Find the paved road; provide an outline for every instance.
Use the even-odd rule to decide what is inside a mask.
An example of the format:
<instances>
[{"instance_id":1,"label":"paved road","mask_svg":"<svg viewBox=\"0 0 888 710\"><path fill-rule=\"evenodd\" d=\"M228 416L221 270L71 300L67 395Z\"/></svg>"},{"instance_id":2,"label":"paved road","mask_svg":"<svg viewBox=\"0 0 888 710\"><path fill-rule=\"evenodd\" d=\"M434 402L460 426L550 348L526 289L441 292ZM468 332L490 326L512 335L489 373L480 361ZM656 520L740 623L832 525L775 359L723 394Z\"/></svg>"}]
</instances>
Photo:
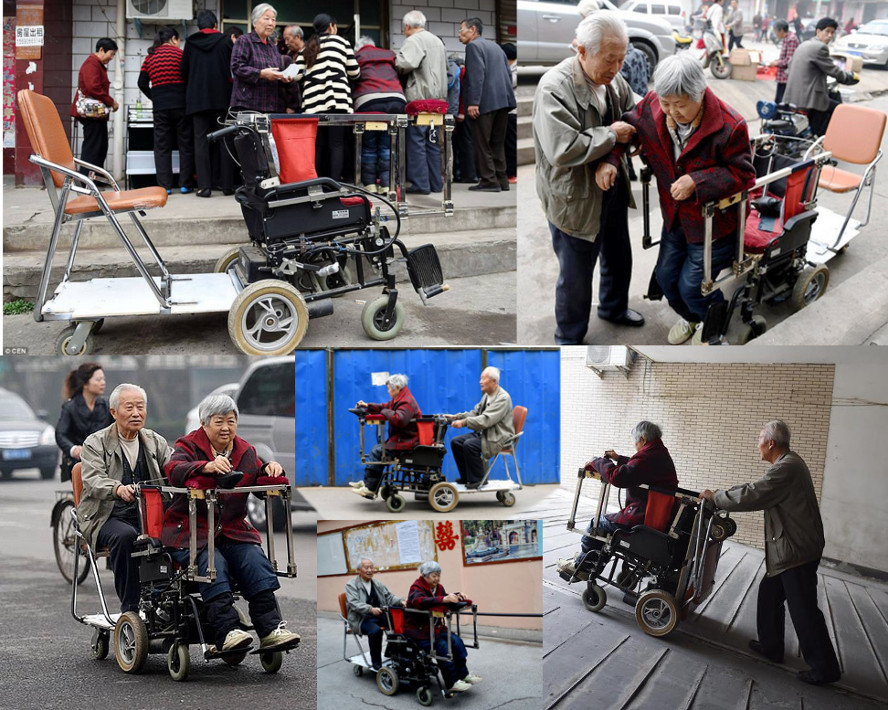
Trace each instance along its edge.
<instances>
[{"instance_id":1,"label":"paved road","mask_svg":"<svg viewBox=\"0 0 888 710\"><path fill-rule=\"evenodd\" d=\"M53 557L49 517L58 483L35 480L0 480L0 537L3 541L0 582L0 629L0 657L4 669L0 677L0 709L25 710L32 708L93 708L97 707L138 709L260 707L314 708L316 704L316 528L314 515L294 514L296 553L300 576L295 580L283 579L278 598L284 616L303 638L299 649L285 656L283 668L276 676L263 673L256 657L249 657L241 667L231 668L220 662L204 663L196 646L191 648L192 670L187 683L174 683L167 674L165 656L150 655L141 675L124 675L111 654L104 661L93 660L90 650L91 629L77 623L70 615L70 589L59 573ZM81 586L80 611L98 609L97 594L89 579ZM109 572L102 576L107 595L115 599ZM278 535L278 551L285 541Z\"/></svg>"}]
</instances>

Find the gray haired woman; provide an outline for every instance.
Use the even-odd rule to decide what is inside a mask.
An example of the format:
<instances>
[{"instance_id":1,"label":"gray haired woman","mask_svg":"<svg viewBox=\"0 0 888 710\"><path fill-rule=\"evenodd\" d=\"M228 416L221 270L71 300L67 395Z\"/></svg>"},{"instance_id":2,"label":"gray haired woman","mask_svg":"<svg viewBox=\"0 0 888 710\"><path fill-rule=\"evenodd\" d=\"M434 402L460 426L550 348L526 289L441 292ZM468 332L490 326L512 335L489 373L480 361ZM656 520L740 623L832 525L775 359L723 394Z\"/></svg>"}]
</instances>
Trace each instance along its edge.
<instances>
[{"instance_id":1,"label":"gray haired woman","mask_svg":"<svg viewBox=\"0 0 888 710\"><path fill-rule=\"evenodd\" d=\"M291 63L291 58L280 53L271 37L275 33L277 12L271 4L261 3L254 8L251 17L253 31L238 38L231 55L231 66L233 85L230 104L233 111L248 110L269 113L281 113L285 111L285 97L282 91L281 82L290 82L281 72Z\"/></svg>"}]
</instances>

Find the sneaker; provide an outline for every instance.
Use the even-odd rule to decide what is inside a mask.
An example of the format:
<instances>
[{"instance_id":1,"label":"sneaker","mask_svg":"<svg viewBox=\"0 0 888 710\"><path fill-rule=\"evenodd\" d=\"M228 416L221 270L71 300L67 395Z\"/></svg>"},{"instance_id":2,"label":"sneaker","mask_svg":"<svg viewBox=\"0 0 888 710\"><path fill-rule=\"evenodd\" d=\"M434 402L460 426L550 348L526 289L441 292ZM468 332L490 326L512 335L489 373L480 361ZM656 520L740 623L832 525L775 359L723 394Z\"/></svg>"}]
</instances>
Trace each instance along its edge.
<instances>
[{"instance_id":1,"label":"sneaker","mask_svg":"<svg viewBox=\"0 0 888 710\"><path fill-rule=\"evenodd\" d=\"M374 184L365 185L364 188L367 192L373 193L377 193L377 186L374 182Z\"/></svg>"},{"instance_id":2,"label":"sneaker","mask_svg":"<svg viewBox=\"0 0 888 710\"><path fill-rule=\"evenodd\" d=\"M518 179L517 176L511 176L508 178L508 182L511 184L517 184Z\"/></svg>"},{"instance_id":3,"label":"sneaker","mask_svg":"<svg viewBox=\"0 0 888 710\"><path fill-rule=\"evenodd\" d=\"M698 324L689 322L681 317L676 324L669 330L668 339L669 344L678 345L684 343L694 335Z\"/></svg>"},{"instance_id":4,"label":"sneaker","mask_svg":"<svg viewBox=\"0 0 888 710\"><path fill-rule=\"evenodd\" d=\"M471 684L468 683L463 680L458 680L449 688L450 692L463 692L471 688Z\"/></svg>"},{"instance_id":5,"label":"sneaker","mask_svg":"<svg viewBox=\"0 0 888 710\"><path fill-rule=\"evenodd\" d=\"M222 648L222 652L226 652L231 651L249 646L252 644L252 636L248 633L240 629L234 629L226 635Z\"/></svg>"},{"instance_id":6,"label":"sneaker","mask_svg":"<svg viewBox=\"0 0 888 710\"><path fill-rule=\"evenodd\" d=\"M278 624L277 628L264 637L260 639L260 649L271 649L297 642L301 640L300 635L294 632L288 631L285 628L287 621L282 621Z\"/></svg>"},{"instance_id":7,"label":"sneaker","mask_svg":"<svg viewBox=\"0 0 888 710\"><path fill-rule=\"evenodd\" d=\"M364 482L362 481L352 481L354 482L349 482L349 486L353 488L361 488L365 486Z\"/></svg>"},{"instance_id":8,"label":"sneaker","mask_svg":"<svg viewBox=\"0 0 888 710\"><path fill-rule=\"evenodd\" d=\"M588 568L588 564L584 566L586 569L577 570L577 562L579 553L572 558L563 558L558 560L556 564L556 568L561 578L567 581L574 581L579 580L584 581L588 581L589 577Z\"/></svg>"},{"instance_id":9,"label":"sneaker","mask_svg":"<svg viewBox=\"0 0 888 710\"><path fill-rule=\"evenodd\" d=\"M351 489L353 493L360 495L363 497L371 499L375 497L375 493L370 489L365 486L362 481L361 487L354 487Z\"/></svg>"},{"instance_id":10,"label":"sneaker","mask_svg":"<svg viewBox=\"0 0 888 710\"><path fill-rule=\"evenodd\" d=\"M703 322L697 324L693 336L691 340L691 345L699 346L709 344L703 342L702 338L703 328Z\"/></svg>"},{"instance_id":11,"label":"sneaker","mask_svg":"<svg viewBox=\"0 0 888 710\"><path fill-rule=\"evenodd\" d=\"M463 678L462 681L471 685L478 684L483 680L480 676L470 673L470 674Z\"/></svg>"}]
</instances>

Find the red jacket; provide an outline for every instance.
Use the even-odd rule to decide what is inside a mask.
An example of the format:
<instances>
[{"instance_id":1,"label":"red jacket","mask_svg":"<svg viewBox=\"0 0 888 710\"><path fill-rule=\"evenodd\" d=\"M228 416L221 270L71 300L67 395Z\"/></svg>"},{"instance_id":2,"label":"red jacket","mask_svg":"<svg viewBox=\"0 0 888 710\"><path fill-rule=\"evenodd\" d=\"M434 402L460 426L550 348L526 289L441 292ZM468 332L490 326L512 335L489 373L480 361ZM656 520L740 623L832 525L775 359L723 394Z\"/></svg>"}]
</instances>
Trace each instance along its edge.
<instances>
[{"instance_id":1,"label":"red jacket","mask_svg":"<svg viewBox=\"0 0 888 710\"><path fill-rule=\"evenodd\" d=\"M367 412L371 414L381 413L389 423L389 436L385 443L385 448L391 450L410 450L418 445L418 430L415 419L421 416L421 411L412 394L406 386L398 392L394 399L383 404L368 403Z\"/></svg>"},{"instance_id":2,"label":"red jacket","mask_svg":"<svg viewBox=\"0 0 888 710\"><path fill-rule=\"evenodd\" d=\"M99 100L110 107L114 105L114 99L109 95L110 83L106 67L93 52L86 59L80 69L78 79L78 87L85 96ZM78 116L76 105L76 93L69 114L74 117ZM98 120L108 121L111 116L106 116Z\"/></svg>"},{"instance_id":3,"label":"red jacket","mask_svg":"<svg viewBox=\"0 0 888 710\"><path fill-rule=\"evenodd\" d=\"M409 591L406 604L407 608L419 609L429 611L435 610L442 611L448 609L443 600L447 593L443 586L439 583L434 593L421 575L412 585ZM429 618L424 615L405 612L405 634L413 640L430 640ZM435 625L436 637L446 628L442 619L437 619Z\"/></svg>"},{"instance_id":4,"label":"red jacket","mask_svg":"<svg viewBox=\"0 0 888 710\"><path fill-rule=\"evenodd\" d=\"M203 466L214 459L211 445L204 429L200 428L177 440L172 457L164 469L171 486L183 487L188 479L199 476L213 476L199 473ZM261 537L246 519L248 494L220 496L221 503L217 503L215 511L216 530L215 537L237 542L261 544ZM176 493L170 506L165 513L161 540L164 545L179 548L188 548L190 535L187 495ZM239 437L235 437L234 444L230 459L233 471L240 471L245 474L238 486L255 486L257 477L264 472L265 464L260 460L254 447ZM207 503L200 499L197 505L198 549L207 545Z\"/></svg>"},{"instance_id":5,"label":"red jacket","mask_svg":"<svg viewBox=\"0 0 888 710\"><path fill-rule=\"evenodd\" d=\"M643 524L648 493L647 489L639 488L638 484L648 484L667 489L674 489L678 487L678 480L673 461L661 438L645 444L632 458L620 456L616 465L610 458L601 457L587 463L585 469L597 471L603 478L616 487L627 489L626 504L622 510L605 516L611 522L627 527Z\"/></svg>"},{"instance_id":6,"label":"red jacket","mask_svg":"<svg viewBox=\"0 0 888 710\"><path fill-rule=\"evenodd\" d=\"M664 226L672 232L681 226L688 243L702 243L704 239L703 205L710 201L723 198L752 186L755 180L747 127L745 120L707 88L704 95L702 121L676 160L673 141L667 129L666 118L655 92L651 91L622 119L635 127L642 147L642 156L656 178ZM736 237L739 208L731 207L724 211L716 210L713 222L713 240ZM697 188L690 198L680 202L671 198L670 187L681 175L691 175ZM620 146L606 158L617 167L625 146Z\"/></svg>"}]
</instances>

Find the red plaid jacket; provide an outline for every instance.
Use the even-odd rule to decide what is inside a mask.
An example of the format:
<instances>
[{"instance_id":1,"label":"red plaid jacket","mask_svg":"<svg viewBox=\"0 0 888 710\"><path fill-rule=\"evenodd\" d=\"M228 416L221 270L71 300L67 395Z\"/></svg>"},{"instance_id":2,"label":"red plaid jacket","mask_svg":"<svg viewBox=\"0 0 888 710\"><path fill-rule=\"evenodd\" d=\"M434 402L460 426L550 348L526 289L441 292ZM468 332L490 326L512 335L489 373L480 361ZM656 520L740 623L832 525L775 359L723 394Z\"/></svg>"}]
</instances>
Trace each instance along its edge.
<instances>
[{"instance_id":1,"label":"red plaid jacket","mask_svg":"<svg viewBox=\"0 0 888 710\"><path fill-rule=\"evenodd\" d=\"M788 32L782 42L781 52L776 64L777 69L776 76L776 83L786 83L788 78L788 69L789 63L800 43L796 34L792 32Z\"/></svg>"},{"instance_id":2,"label":"red plaid jacket","mask_svg":"<svg viewBox=\"0 0 888 710\"><path fill-rule=\"evenodd\" d=\"M199 473L205 464L213 460L212 448L204 430L200 428L177 440L172 457L165 467L165 473L172 486L183 487L189 478L213 475ZM246 521L248 493L238 495L223 495L215 510L216 531L215 537L223 536L230 541L261 544L261 535ZM190 534L187 495L177 493L165 513L161 540L164 545L179 548L188 548ZM230 460L234 471L242 471L245 475L237 486L252 486L263 472L265 465L259 458L254 447L239 437L235 438ZM207 545L207 504L203 499L197 502L198 549Z\"/></svg>"},{"instance_id":3,"label":"red plaid jacket","mask_svg":"<svg viewBox=\"0 0 888 710\"><path fill-rule=\"evenodd\" d=\"M389 423L389 435L384 447L389 450L410 450L417 446L419 441L418 430L415 419L421 416L421 411L409 388L403 387L394 398L387 403L368 403L367 412L371 414L381 413Z\"/></svg>"},{"instance_id":4,"label":"red plaid jacket","mask_svg":"<svg viewBox=\"0 0 888 710\"><path fill-rule=\"evenodd\" d=\"M680 227L689 243L703 243L705 223L701 209L706 202L723 198L752 186L755 180L746 121L707 88L705 92L702 122L692 135L676 161L674 144L666 125L666 118L655 92L650 91L634 109L621 118L635 127L642 150L642 158L650 167L657 181L659 200L665 228L674 231ZM737 207L715 212L713 225L713 241L736 236L738 216ZM696 191L689 199L679 202L672 198L669 187L680 177L687 174L694 180ZM625 146L618 146L605 159L618 168Z\"/></svg>"}]
</instances>

